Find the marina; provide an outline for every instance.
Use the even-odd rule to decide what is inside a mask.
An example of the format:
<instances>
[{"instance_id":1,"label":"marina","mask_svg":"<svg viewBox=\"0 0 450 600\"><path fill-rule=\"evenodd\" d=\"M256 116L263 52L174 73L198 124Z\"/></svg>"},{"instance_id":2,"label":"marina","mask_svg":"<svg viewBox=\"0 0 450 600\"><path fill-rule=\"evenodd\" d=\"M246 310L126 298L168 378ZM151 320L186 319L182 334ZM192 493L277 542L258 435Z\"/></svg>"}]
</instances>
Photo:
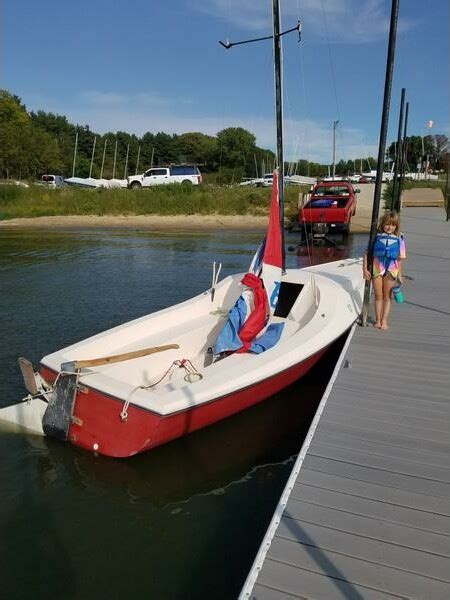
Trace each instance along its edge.
<instances>
[{"instance_id":1,"label":"marina","mask_svg":"<svg viewBox=\"0 0 450 600\"><path fill-rule=\"evenodd\" d=\"M441 208L406 208L402 215L402 230L411 247L405 272L407 279L405 303L395 308L394 322L388 332L354 326L332 377L242 592L240 598L382 598L399 597L444 599L450 596L449 560L450 556L450 445L448 435L450 420L449 390L450 324L450 227Z\"/></svg>"},{"instance_id":2,"label":"marina","mask_svg":"<svg viewBox=\"0 0 450 600\"><path fill-rule=\"evenodd\" d=\"M434 599L450 599L450 253L447 102L441 92L447 6L431 12L396 0L299 5L274 0L241 7L185 2L155 10L138 0L132 31L118 53L111 43L122 20L111 10L104 31L91 9L96 49L64 32L64 50L41 19L49 11L30 8L19 30L17 8L8 5L8 89L0 90L0 301L2 317L0 400L0 539L1 594L15 599L144 597L157 600ZM50 52L54 67L77 70L62 93L44 78ZM45 57L29 31L34 26L47 40ZM417 45L418 25L428 23L427 44ZM36 66L26 72L22 60L32 52ZM61 8L61 20L73 23L73 15Z\"/></svg>"}]
</instances>

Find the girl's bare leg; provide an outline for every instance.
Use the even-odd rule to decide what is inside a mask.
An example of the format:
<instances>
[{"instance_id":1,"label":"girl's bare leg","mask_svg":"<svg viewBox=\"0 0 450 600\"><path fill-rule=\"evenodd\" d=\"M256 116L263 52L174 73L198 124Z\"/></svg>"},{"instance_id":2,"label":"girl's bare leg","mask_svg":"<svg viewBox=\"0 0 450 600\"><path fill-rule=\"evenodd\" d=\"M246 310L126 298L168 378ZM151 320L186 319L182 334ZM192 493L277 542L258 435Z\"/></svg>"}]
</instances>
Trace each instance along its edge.
<instances>
[{"instance_id":1,"label":"girl's bare leg","mask_svg":"<svg viewBox=\"0 0 450 600\"><path fill-rule=\"evenodd\" d=\"M376 276L378 277L373 278L374 299L375 315L375 320L374 327L381 328L382 315L383 309L383 278L380 276Z\"/></svg>"},{"instance_id":2,"label":"girl's bare leg","mask_svg":"<svg viewBox=\"0 0 450 600\"><path fill-rule=\"evenodd\" d=\"M395 279L389 273L382 279L383 293L382 311L381 318L381 330L388 330L388 318L390 313L391 305L391 290L395 283Z\"/></svg>"}]
</instances>

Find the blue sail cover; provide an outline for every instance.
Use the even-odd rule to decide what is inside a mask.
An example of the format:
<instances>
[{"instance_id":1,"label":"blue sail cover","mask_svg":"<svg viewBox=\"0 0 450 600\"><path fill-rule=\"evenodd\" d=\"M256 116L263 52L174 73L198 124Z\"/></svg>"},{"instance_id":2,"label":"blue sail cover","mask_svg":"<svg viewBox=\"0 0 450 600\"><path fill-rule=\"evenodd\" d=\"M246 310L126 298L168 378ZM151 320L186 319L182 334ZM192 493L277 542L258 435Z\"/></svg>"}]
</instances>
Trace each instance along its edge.
<instances>
[{"instance_id":1,"label":"blue sail cover","mask_svg":"<svg viewBox=\"0 0 450 600\"><path fill-rule=\"evenodd\" d=\"M221 331L213 347L213 354L216 355L226 352L232 352L237 350L243 346L242 342L237 333L244 323L248 312L247 303L241 295L228 313L228 319Z\"/></svg>"},{"instance_id":2,"label":"blue sail cover","mask_svg":"<svg viewBox=\"0 0 450 600\"><path fill-rule=\"evenodd\" d=\"M228 314L228 319L220 333L213 347L213 354L218 355L224 352L234 352L242 348L243 344L238 334L239 331L245 322L249 314L249 309L248 304L242 295L240 296ZM248 351L255 354L259 354L274 346L280 338L284 327L284 323L272 323L265 327L259 335L250 344Z\"/></svg>"},{"instance_id":3,"label":"blue sail cover","mask_svg":"<svg viewBox=\"0 0 450 600\"><path fill-rule=\"evenodd\" d=\"M282 243L279 214L278 179L276 171L273 176L268 229L265 238L259 247L251 263L249 270L241 282L244 286L244 290L229 313L227 321L221 331L213 347L213 354L218 355L225 352L250 352L258 354L274 346L280 338L284 327L284 323L270 323L270 317L273 313L276 306L282 273Z\"/></svg>"}]
</instances>

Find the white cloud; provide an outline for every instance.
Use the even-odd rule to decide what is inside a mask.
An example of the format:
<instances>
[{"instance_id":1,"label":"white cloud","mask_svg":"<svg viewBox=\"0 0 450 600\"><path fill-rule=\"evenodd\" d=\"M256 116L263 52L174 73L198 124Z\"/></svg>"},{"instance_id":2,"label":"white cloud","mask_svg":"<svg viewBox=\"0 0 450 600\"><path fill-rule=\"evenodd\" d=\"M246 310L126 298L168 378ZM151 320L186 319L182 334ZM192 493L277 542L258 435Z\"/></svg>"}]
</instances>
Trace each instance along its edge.
<instances>
[{"instance_id":1,"label":"white cloud","mask_svg":"<svg viewBox=\"0 0 450 600\"><path fill-rule=\"evenodd\" d=\"M325 30L331 43L341 43L360 44L385 39L389 26L390 15L385 0L284 0L281 9L281 14L284 27L291 27L299 18L303 25L305 38L310 42L325 42ZM224 21L247 31L266 31L269 35L272 23L271 12L271 3L267 0L263 1L247 0L188 0L191 7L200 12ZM411 20L399 19L399 31L409 30L416 25ZM229 32L230 41L236 40L237 36Z\"/></svg>"}]
</instances>

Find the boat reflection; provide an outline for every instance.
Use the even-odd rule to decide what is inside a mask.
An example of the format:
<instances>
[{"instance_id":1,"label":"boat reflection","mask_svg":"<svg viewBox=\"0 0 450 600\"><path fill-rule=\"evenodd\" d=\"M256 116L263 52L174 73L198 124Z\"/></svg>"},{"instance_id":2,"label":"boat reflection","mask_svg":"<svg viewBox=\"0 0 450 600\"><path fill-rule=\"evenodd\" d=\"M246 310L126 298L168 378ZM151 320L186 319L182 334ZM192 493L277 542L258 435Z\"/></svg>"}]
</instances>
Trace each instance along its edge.
<instances>
[{"instance_id":1,"label":"boat reflection","mask_svg":"<svg viewBox=\"0 0 450 600\"><path fill-rule=\"evenodd\" d=\"M321 264L344 259L349 256L349 251L348 236L341 234L330 234L327 236L311 239L307 242L303 242L298 245L295 251L297 256L297 267L305 267L313 264Z\"/></svg>"}]
</instances>

